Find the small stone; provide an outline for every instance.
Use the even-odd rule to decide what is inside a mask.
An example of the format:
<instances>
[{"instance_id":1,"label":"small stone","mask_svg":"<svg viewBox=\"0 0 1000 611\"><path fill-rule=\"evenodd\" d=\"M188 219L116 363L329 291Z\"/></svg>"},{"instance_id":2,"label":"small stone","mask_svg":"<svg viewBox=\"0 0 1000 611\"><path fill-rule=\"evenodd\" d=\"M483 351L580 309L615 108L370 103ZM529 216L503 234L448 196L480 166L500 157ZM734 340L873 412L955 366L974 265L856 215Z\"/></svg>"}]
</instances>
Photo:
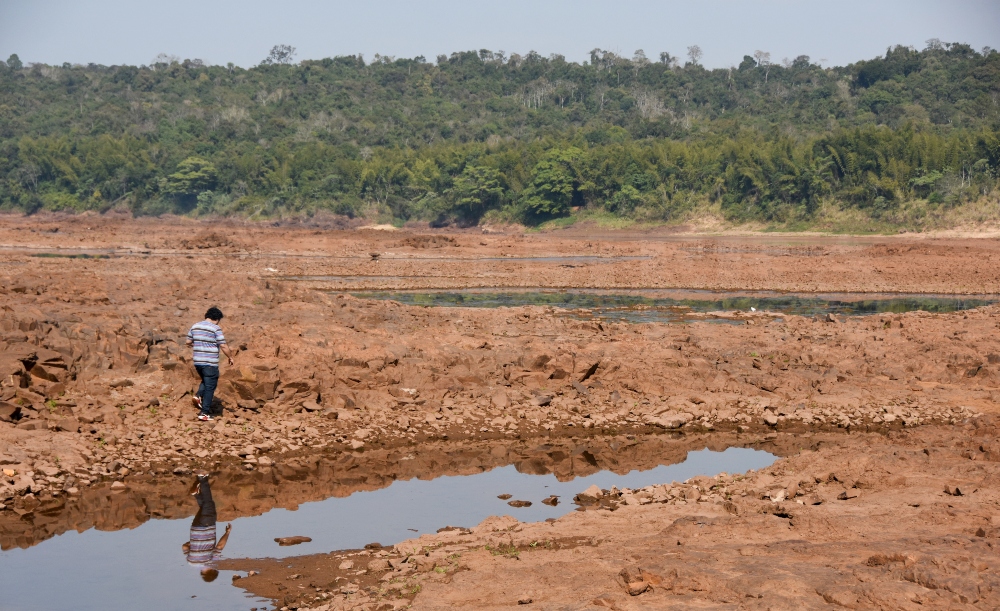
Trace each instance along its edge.
<instances>
[{"instance_id":1,"label":"small stone","mask_svg":"<svg viewBox=\"0 0 1000 611\"><path fill-rule=\"evenodd\" d=\"M512 500L507 503L510 507L521 508L529 507L533 504L529 501L517 500Z\"/></svg>"},{"instance_id":2,"label":"small stone","mask_svg":"<svg viewBox=\"0 0 1000 611\"><path fill-rule=\"evenodd\" d=\"M353 594L359 591L360 587L357 583L348 583L340 588L340 592L343 594Z\"/></svg>"},{"instance_id":3,"label":"small stone","mask_svg":"<svg viewBox=\"0 0 1000 611\"><path fill-rule=\"evenodd\" d=\"M80 431L80 425L78 419L71 417L63 418L56 421L55 427L57 431L71 432L75 433Z\"/></svg>"},{"instance_id":4,"label":"small stone","mask_svg":"<svg viewBox=\"0 0 1000 611\"><path fill-rule=\"evenodd\" d=\"M947 485L944 490L944 493L953 496L963 496L962 490L957 486Z\"/></svg>"},{"instance_id":5,"label":"small stone","mask_svg":"<svg viewBox=\"0 0 1000 611\"><path fill-rule=\"evenodd\" d=\"M75 487L70 487L65 490L65 491L68 495L73 496L75 496L79 494L79 489Z\"/></svg>"},{"instance_id":6,"label":"small stone","mask_svg":"<svg viewBox=\"0 0 1000 611\"><path fill-rule=\"evenodd\" d=\"M575 501L593 502L599 499L604 495L602 491L597 485L592 485L577 495Z\"/></svg>"},{"instance_id":7,"label":"small stone","mask_svg":"<svg viewBox=\"0 0 1000 611\"><path fill-rule=\"evenodd\" d=\"M273 539L281 546L286 546L297 545L303 543L311 542L313 540L309 537L301 536L293 536L289 537L281 537Z\"/></svg>"},{"instance_id":8,"label":"small stone","mask_svg":"<svg viewBox=\"0 0 1000 611\"><path fill-rule=\"evenodd\" d=\"M116 491L125 490L127 487L125 483L121 481L115 481L111 486L112 491Z\"/></svg>"},{"instance_id":9,"label":"small stone","mask_svg":"<svg viewBox=\"0 0 1000 611\"><path fill-rule=\"evenodd\" d=\"M133 386L134 384L132 380L127 378L123 378L121 379L115 380L110 383L109 386L116 389L118 388L129 387Z\"/></svg>"},{"instance_id":10,"label":"small stone","mask_svg":"<svg viewBox=\"0 0 1000 611\"><path fill-rule=\"evenodd\" d=\"M841 492L838 496L838 500L846 500L858 498L860 496L860 492L856 489L847 489Z\"/></svg>"},{"instance_id":11,"label":"small stone","mask_svg":"<svg viewBox=\"0 0 1000 611\"><path fill-rule=\"evenodd\" d=\"M651 585L645 581L639 581L637 582L631 582L627 584L626 589L630 596L637 596L649 590Z\"/></svg>"},{"instance_id":12,"label":"small stone","mask_svg":"<svg viewBox=\"0 0 1000 611\"><path fill-rule=\"evenodd\" d=\"M512 498L512 494L508 494L504 493L506 494L499 494L497 498L501 500L507 500Z\"/></svg>"},{"instance_id":13,"label":"small stone","mask_svg":"<svg viewBox=\"0 0 1000 611\"><path fill-rule=\"evenodd\" d=\"M346 560L340 563L338 568L341 570L348 570L353 569L354 565L353 561L349 560Z\"/></svg>"},{"instance_id":14,"label":"small stone","mask_svg":"<svg viewBox=\"0 0 1000 611\"><path fill-rule=\"evenodd\" d=\"M546 406L550 404L554 398L553 395L547 394L543 394L533 398L532 403L537 406L540 407Z\"/></svg>"},{"instance_id":15,"label":"small stone","mask_svg":"<svg viewBox=\"0 0 1000 611\"><path fill-rule=\"evenodd\" d=\"M13 477L16 475L16 471L14 469L8 468L4 468L3 471L4 476L9 477Z\"/></svg>"},{"instance_id":16,"label":"small stone","mask_svg":"<svg viewBox=\"0 0 1000 611\"><path fill-rule=\"evenodd\" d=\"M765 410L763 417L765 423L771 426L776 426L778 422L778 418L776 414L769 410Z\"/></svg>"},{"instance_id":17,"label":"small stone","mask_svg":"<svg viewBox=\"0 0 1000 611\"><path fill-rule=\"evenodd\" d=\"M259 465L264 466L269 466L273 465L273 460L266 456L262 456L257 461Z\"/></svg>"},{"instance_id":18,"label":"small stone","mask_svg":"<svg viewBox=\"0 0 1000 611\"><path fill-rule=\"evenodd\" d=\"M557 506L559 502L558 497L559 496L553 495L550 496L545 499L544 498L541 502L546 505L553 506Z\"/></svg>"},{"instance_id":19,"label":"small stone","mask_svg":"<svg viewBox=\"0 0 1000 611\"><path fill-rule=\"evenodd\" d=\"M518 598L518 604L521 605L525 605L532 604L534 600L530 597L525 597L527 596L523 597Z\"/></svg>"},{"instance_id":20,"label":"small stone","mask_svg":"<svg viewBox=\"0 0 1000 611\"><path fill-rule=\"evenodd\" d=\"M362 449L365 445L366 444L362 441L358 440L354 440L349 443L349 447L353 450L357 450Z\"/></svg>"}]
</instances>

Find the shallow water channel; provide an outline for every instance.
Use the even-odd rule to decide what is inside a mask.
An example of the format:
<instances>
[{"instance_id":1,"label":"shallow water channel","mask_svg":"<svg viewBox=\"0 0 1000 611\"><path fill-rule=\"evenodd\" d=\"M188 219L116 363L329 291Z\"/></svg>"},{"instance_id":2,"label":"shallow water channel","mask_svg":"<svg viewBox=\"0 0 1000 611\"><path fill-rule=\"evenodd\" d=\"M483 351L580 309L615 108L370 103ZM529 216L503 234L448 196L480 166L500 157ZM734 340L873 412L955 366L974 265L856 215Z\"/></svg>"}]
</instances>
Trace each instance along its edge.
<instances>
[{"instance_id":1,"label":"shallow water channel","mask_svg":"<svg viewBox=\"0 0 1000 611\"><path fill-rule=\"evenodd\" d=\"M571 497L592 484L633 488L682 480L698 475L744 472L769 466L777 457L762 450L741 447L689 450L656 441L651 444L607 444L593 451L577 451L574 458L562 449L545 447L513 464L479 467L452 459L450 466L441 465L445 473L476 471L466 475L383 473L373 490L371 473L338 482L312 482L298 478L294 469L284 485L298 491L280 507L283 490L257 486L275 502L253 505L244 474L214 477L213 490L220 511L218 530L220 537L226 522L233 526L224 557L282 557L357 548L373 541L388 545L448 526L472 526L491 515L510 514L525 522L558 517L576 509ZM62 532L29 547L0 552L0 608L7 610L94 610L137 608L155 611L197 609L227 610L272 609L268 602L250 597L230 583L233 572L221 571L215 582L204 582L197 568L188 565L180 547L188 538L195 502L185 495L172 499L187 514L172 520L140 515L138 525L122 514L164 505L162 497L129 490L141 500L108 495L112 506L99 505L97 510L110 512L102 526L111 532L71 525ZM313 542L293 547L278 547L273 538L294 535L310 536ZM533 503L529 508L512 508L496 497L503 492ZM402 471L407 460L429 465L418 455L402 455L389 470ZM558 495L561 501L555 508L538 502L549 495ZM610 460L618 473L599 467ZM193 478L176 478L175 489ZM658 459L642 447L662 452ZM313 476L324 477L330 473L321 469Z\"/></svg>"},{"instance_id":2,"label":"shallow water channel","mask_svg":"<svg viewBox=\"0 0 1000 611\"><path fill-rule=\"evenodd\" d=\"M573 314L633 323L656 322L679 322L692 319L691 313L728 312L754 310L804 316L831 314L848 316L919 311L943 313L970 309L996 303L1000 296L984 295L955 297L929 294L791 294L772 292L719 292L700 290L668 290L656 289L616 292L579 289L557 290L512 290L414 291L380 290L351 292L358 298L390 300L410 305L490 308L534 305L562 308ZM720 323L729 321L719 318Z\"/></svg>"}]
</instances>

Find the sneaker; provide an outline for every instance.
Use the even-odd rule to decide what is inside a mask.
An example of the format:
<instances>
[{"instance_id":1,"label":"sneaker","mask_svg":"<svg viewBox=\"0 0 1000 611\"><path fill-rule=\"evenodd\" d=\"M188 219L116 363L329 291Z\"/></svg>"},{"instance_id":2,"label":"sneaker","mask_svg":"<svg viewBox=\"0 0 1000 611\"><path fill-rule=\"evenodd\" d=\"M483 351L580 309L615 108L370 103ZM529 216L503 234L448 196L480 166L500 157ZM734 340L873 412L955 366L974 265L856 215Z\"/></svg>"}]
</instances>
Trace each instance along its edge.
<instances>
[{"instance_id":1,"label":"sneaker","mask_svg":"<svg viewBox=\"0 0 1000 611\"><path fill-rule=\"evenodd\" d=\"M201 397L196 396L192 396L192 401L195 407L196 407L200 410L202 406L202 401Z\"/></svg>"},{"instance_id":2,"label":"sneaker","mask_svg":"<svg viewBox=\"0 0 1000 611\"><path fill-rule=\"evenodd\" d=\"M200 414L197 419L200 421L212 421L215 419L210 415L204 414Z\"/></svg>"}]
</instances>

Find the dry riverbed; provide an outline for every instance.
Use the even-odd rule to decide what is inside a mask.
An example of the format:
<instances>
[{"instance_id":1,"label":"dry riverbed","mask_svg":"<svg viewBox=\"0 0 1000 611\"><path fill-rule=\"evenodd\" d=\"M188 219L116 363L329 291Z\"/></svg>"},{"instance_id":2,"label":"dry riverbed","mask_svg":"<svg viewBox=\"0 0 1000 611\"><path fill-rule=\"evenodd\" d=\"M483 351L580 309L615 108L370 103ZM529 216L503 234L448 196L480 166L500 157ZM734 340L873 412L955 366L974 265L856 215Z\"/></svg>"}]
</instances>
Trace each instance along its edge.
<instances>
[{"instance_id":1,"label":"dry riverbed","mask_svg":"<svg viewBox=\"0 0 1000 611\"><path fill-rule=\"evenodd\" d=\"M353 277L351 288L561 287L988 294L1000 292L1000 244L996 240L895 238L835 239L624 237L321 230L301 227L203 226L186 220L117 220L97 217L17 219L0 222L0 534L5 547L32 545L56 533L97 524L87 517L100 498L134 498L138 490L168 489L194 469L254 475L301 467L320 455L358 461L395 450L493 442L596 444L621 436L749 439L787 433L802 442L772 467L743 477L729 476L625 492L611 490L555 522L527 524L501 518L380 549L298 558L294 572L254 560L232 561L261 572L238 582L287 606L344 608L536 606L769 608L839 606L850 608L996 608L998 524L996 410L1000 381L999 306L959 312L800 317L763 312L719 312L720 322L630 325L539 306L491 309L414 307L331 292L337 282L290 280L289 276ZM210 305L220 305L237 365L223 371L216 422L198 423L189 398L196 382L182 336ZM268 501L232 508L239 515L298 502L278 485ZM156 513L137 505L135 521L173 514L167 501ZM334 493L320 486L308 499Z\"/></svg>"}]
</instances>

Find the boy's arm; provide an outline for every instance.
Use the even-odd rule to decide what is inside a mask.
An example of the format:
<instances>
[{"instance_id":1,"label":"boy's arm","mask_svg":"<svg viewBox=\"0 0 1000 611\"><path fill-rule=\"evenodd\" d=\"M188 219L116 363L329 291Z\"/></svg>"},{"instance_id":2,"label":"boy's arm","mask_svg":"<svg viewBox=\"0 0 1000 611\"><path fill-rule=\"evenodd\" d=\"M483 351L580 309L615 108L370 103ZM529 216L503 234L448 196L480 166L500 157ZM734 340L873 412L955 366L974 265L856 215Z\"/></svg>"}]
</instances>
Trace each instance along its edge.
<instances>
[{"instance_id":1,"label":"boy's arm","mask_svg":"<svg viewBox=\"0 0 1000 611\"><path fill-rule=\"evenodd\" d=\"M223 551L227 543L228 539L231 529L231 524L227 524L224 535L219 540L216 545L216 550L220 552Z\"/></svg>"},{"instance_id":2,"label":"boy's arm","mask_svg":"<svg viewBox=\"0 0 1000 611\"><path fill-rule=\"evenodd\" d=\"M233 358L233 354L228 345L223 334L220 329L216 333L217 342L221 352L227 356L230 365L234 364Z\"/></svg>"}]
</instances>

